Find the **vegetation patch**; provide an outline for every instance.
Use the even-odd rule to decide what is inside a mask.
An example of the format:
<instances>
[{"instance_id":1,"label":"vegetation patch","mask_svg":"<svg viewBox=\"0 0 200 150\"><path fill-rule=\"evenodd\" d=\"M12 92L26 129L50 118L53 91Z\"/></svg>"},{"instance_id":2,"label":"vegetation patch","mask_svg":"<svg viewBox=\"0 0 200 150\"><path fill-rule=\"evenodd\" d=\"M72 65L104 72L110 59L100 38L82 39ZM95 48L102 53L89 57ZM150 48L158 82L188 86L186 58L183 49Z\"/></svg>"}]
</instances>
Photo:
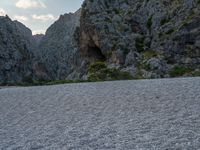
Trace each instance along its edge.
<instances>
[{"instance_id":1,"label":"vegetation patch","mask_svg":"<svg viewBox=\"0 0 200 150\"><path fill-rule=\"evenodd\" d=\"M149 30L151 29L153 23L152 19L153 17L153 15L149 17L147 21L147 24L146 25Z\"/></svg>"},{"instance_id":2,"label":"vegetation patch","mask_svg":"<svg viewBox=\"0 0 200 150\"><path fill-rule=\"evenodd\" d=\"M149 50L147 51L146 51L142 53L145 60L147 60L154 57L158 57L162 55L161 52L160 52L153 50Z\"/></svg>"},{"instance_id":3,"label":"vegetation patch","mask_svg":"<svg viewBox=\"0 0 200 150\"><path fill-rule=\"evenodd\" d=\"M151 69L149 65L149 63L148 65L146 61L140 61L142 62L138 62L136 65L136 67L140 70L145 69L143 70L151 71Z\"/></svg>"},{"instance_id":4,"label":"vegetation patch","mask_svg":"<svg viewBox=\"0 0 200 150\"><path fill-rule=\"evenodd\" d=\"M123 12L123 10L119 8L113 8L113 10L115 13L116 14L122 14Z\"/></svg>"},{"instance_id":5,"label":"vegetation patch","mask_svg":"<svg viewBox=\"0 0 200 150\"><path fill-rule=\"evenodd\" d=\"M192 76L196 77L200 77L200 70L194 70L196 71L192 72Z\"/></svg>"},{"instance_id":6,"label":"vegetation patch","mask_svg":"<svg viewBox=\"0 0 200 150\"><path fill-rule=\"evenodd\" d=\"M138 52L143 52L145 49L144 38L138 38L137 40L136 38L135 45L135 46Z\"/></svg>"},{"instance_id":7,"label":"vegetation patch","mask_svg":"<svg viewBox=\"0 0 200 150\"><path fill-rule=\"evenodd\" d=\"M93 82L96 81L104 81L121 80L130 80L134 78L129 74L131 73L120 71L119 69L113 68L108 68L107 65L103 62L95 62L94 64L90 65L89 70L88 76L88 80Z\"/></svg>"},{"instance_id":8,"label":"vegetation patch","mask_svg":"<svg viewBox=\"0 0 200 150\"><path fill-rule=\"evenodd\" d=\"M142 58L136 65L136 66L139 70L144 69L148 71L151 71L150 65L148 64L147 63L148 60L152 58L158 58L163 56L163 54L161 52L153 50L148 50L146 51L145 51L141 53L143 57Z\"/></svg>"},{"instance_id":9,"label":"vegetation patch","mask_svg":"<svg viewBox=\"0 0 200 150\"><path fill-rule=\"evenodd\" d=\"M173 77L178 77L182 76L186 74L192 74L190 73L194 70L193 69L183 66L175 66L171 72L170 70L170 76Z\"/></svg>"},{"instance_id":10,"label":"vegetation patch","mask_svg":"<svg viewBox=\"0 0 200 150\"><path fill-rule=\"evenodd\" d=\"M26 82L24 81L16 83L1 83L0 85L3 86L21 86L25 87L28 86L26 87L31 86L38 86L53 85L66 84L70 83L74 83L89 82L86 80L60 80L44 81L35 81L35 80L30 82L26 81Z\"/></svg>"},{"instance_id":11,"label":"vegetation patch","mask_svg":"<svg viewBox=\"0 0 200 150\"><path fill-rule=\"evenodd\" d=\"M161 20L160 24L161 26L169 22L170 22L171 19L169 18L165 18Z\"/></svg>"},{"instance_id":12,"label":"vegetation patch","mask_svg":"<svg viewBox=\"0 0 200 150\"><path fill-rule=\"evenodd\" d=\"M167 31L166 34L169 35L175 32L175 29L171 29Z\"/></svg>"}]
</instances>

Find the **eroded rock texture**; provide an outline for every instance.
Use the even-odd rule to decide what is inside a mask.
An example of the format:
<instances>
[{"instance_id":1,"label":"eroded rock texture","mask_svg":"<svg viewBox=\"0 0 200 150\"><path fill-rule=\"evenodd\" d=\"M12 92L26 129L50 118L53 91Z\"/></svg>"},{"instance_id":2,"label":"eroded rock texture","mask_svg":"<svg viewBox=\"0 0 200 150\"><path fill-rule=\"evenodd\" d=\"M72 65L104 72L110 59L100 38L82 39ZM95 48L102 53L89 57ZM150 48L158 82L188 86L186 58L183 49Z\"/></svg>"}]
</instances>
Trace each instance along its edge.
<instances>
[{"instance_id":1,"label":"eroded rock texture","mask_svg":"<svg viewBox=\"0 0 200 150\"><path fill-rule=\"evenodd\" d=\"M200 74L200 5L199 0L150 0L85 0L81 9L74 13L62 15L47 31L45 35L40 35L32 36L31 31L19 22L13 22L7 17L0 17L0 75L1 83L5 81L12 82L22 81L25 79L38 80L87 79L88 69L89 65L97 61L107 62L109 68L117 68L123 71L127 71L136 78L155 78L181 76L191 76Z\"/></svg>"},{"instance_id":2,"label":"eroded rock texture","mask_svg":"<svg viewBox=\"0 0 200 150\"><path fill-rule=\"evenodd\" d=\"M14 83L28 80L32 78L33 70L32 72L31 65L31 61L33 57L33 53L32 52L34 48L34 43L33 43L31 30L30 30L22 24L16 21L13 21L7 16L3 17L0 17L0 84L7 83Z\"/></svg>"},{"instance_id":3,"label":"eroded rock texture","mask_svg":"<svg viewBox=\"0 0 200 150\"><path fill-rule=\"evenodd\" d=\"M126 70L135 75L139 75L147 78L168 77L170 73L169 72L176 66L182 66L194 69L195 70L199 68L200 60L200 20L199 16L200 12L200 4L198 0L187 0L181 1L173 0L169 1L163 0L103 0L85 0L82 10L81 21L81 28L80 32L81 38L80 50L89 60L91 62L98 60L105 60L112 66L121 68L122 70Z\"/></svg>"},{"instance_id":4,"label":"eroded rock texture","mask_svg":"<svg viewBox=\"0 0 200 150\"><path fill-rule=\"evenodd\" d=\"M54 80L57 79L65 79L73 70L73 64L74 64L76 60L75 56L78 50L78 45L77 40L74 40L77 38L75 34L76 30L78 30L79 26L80 15L81 11L80 10L73 14L71 13L69 14L61 15L59 19L52 25L50 26L45 35L40 42L39 46L35 54L39 60L41 64L45 67L48 75L50 79Z\"/></svg>"}]
</instances>

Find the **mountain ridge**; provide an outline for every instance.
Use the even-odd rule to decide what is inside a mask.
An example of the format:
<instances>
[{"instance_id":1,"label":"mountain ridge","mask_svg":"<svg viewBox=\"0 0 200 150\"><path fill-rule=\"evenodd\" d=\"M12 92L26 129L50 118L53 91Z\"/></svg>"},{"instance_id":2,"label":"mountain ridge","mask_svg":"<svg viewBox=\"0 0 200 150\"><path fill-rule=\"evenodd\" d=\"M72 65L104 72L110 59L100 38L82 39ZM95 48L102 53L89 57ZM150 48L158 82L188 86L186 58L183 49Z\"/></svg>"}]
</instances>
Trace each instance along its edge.
<instances>
[{"instance_id":1,"label":"mountain ridge","mask_svg":"<svg viewBox=\"0 0 200 150\"><path fill-rule=\"evenodd\" d=\"M183 1L184 2L174 1L170 3L163 0L159 1L155 0L149 1L145 0L141 1L121 0L112 1L102 0L85 0L81 8L77 12L61 15L58 20L51 25L47 30L45 35L38 35L31 37L27 28L19 23L16 23L19 28L25 31L17 31L23 35L27 35L25 42L32 57L29 64L30 68L29 78L33 80L87 80L89 67L97 62L104 62L107 67L130 73L134 78L157 78L181 76L199 76L200 72L200 39L199 35L200 30L199 26L200 22L200 5L197 0ZM10 82L6 78L3 82ZM33 44L29 43L30 38ZM1 67L1 75L3 78L2 71ZM21 82L24 77L19 80ZM11 82L19 82L14 80ZM1 50L3 54L5 52ZM22 35L20 38L23 39Z\"/></svg>"}]
</instances>

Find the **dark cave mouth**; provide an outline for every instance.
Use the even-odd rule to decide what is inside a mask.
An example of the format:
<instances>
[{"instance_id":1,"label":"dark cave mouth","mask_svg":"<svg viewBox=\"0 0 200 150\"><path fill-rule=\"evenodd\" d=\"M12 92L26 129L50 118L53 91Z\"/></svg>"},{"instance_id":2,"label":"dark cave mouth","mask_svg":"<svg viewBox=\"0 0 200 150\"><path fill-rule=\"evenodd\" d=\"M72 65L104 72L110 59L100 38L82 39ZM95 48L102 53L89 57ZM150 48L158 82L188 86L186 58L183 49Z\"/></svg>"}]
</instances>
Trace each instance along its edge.
<instances>
[{"instance_id":1,"label":"dark cave mouth","mask_svg":"<svg viewBox=\"0 0 200 150\"><path fill-rule=\"evenodd\" d=\"M96 46L91 46L93 47L89 46L87 52L88 52L88 56L90 59L94 59L96 61L103 61L101 62L106 61L106 57L102 52L100 48Z\"/></svg>"}]
</instances>

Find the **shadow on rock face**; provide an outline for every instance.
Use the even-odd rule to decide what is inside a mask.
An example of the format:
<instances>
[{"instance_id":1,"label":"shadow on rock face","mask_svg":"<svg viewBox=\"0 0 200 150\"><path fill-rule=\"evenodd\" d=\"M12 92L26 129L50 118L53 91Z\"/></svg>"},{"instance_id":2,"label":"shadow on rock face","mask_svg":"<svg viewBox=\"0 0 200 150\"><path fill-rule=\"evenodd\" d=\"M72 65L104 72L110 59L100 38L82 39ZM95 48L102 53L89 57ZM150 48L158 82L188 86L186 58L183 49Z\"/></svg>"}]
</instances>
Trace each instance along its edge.
<instances>
[{"instance_id":1,"label":"shadow on rock face","mask_svg":"<svg viewBox=\"0 0 200 150\"><path fill-rule=\"evenodd\" d=\"M95 62L95 60L98 61L106 61L106 58L104 54L103 56L103 52L102 54L101 49L96 46L92 46L94 47L88 47L87 54L87 55L89 58L94 60Z\"/></svg>"}]
</instances>

